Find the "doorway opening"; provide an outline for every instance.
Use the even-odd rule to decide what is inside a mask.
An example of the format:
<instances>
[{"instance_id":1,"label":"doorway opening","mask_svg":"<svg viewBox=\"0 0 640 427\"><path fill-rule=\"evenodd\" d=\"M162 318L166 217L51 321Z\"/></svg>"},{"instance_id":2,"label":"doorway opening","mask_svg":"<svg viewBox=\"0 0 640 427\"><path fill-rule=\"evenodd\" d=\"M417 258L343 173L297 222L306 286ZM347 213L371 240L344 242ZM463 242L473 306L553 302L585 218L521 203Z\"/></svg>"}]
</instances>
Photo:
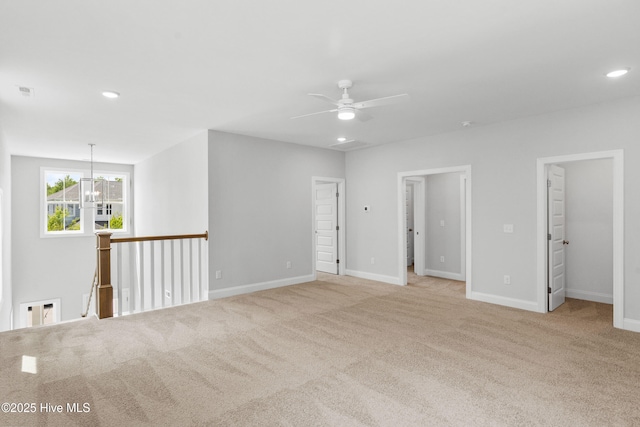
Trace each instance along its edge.
<instances>
[{"instance_id":1,"label":"doorway opening","mask_svg":"<svg viewBox=\"0 0 640 427\"><path fill-rule=\"evenodd\" d=\"M613 327L623 328L624 318L623 312L624 296L623 261L624 257L623 236L623 150L612 151L543 158L537 160L538 192L538 269L538 311L543 312L553 311L563 303L565 296L569 297L613 304ZM579 197L571 192L580 190L580 185L568 186L569 193L565 191L565 183L578 182L574 178L585 167L604 167L609 164L610 178L608 200L595 200L593 206L585 206L588 200L571 201ZM608 270L609 280L601 280L610 283L610 293L604 285L594 285L589 283L593 277L580 279L580 268L576 269L576 262L594 263L604 262L602 270ZM588 224L589 218L582 216L595 214L584 210L603 211L597 221ZM566 278L572 276L578 279L571 284ZM568 204L581 207L572 212ZM566 263L568 251L572 251L569 259L572 263ZM609 163L597 163L598 160L608 160ZM594 240L598 243L582 243Z\"/></svg>"},{"instance_id":2,"label":"doorway opening","mask_svg":"<svg viewBox=\"0 0 640 427\"><path fill-rule=\"evenodd\" d=\"M413 272L417 275L421 276L425 275L424 260L425 262L425 238L426 234L425 221L425 193L426 181L425 177L407 177L405 184L405 223L406 245L406 265L409 271Z\"/></svg>"},{"instance_id":3,"label":"doorway opening","mask_svg":"<svg viewBox=\"0 0 640 427\"><path fill-rule=\"evenodd\" d=\"M0 187L0 301L4 299L4 295L5 295L4 291L3 282L3 266L4 262L3 253L4 238L3 233L3 208L4 210L3 203L3 191Z\"/></svg>"},{"instance_id":4,"label":"doorway opening","mask_svg":"<svg viewBox=\"0 0 640 427\"><path fill-rule=\"evenodd\" d=\"M412 269L409 265L411 261L416 275L431 275L448 279L466 281L466 294L468 298L471 291L471 166L466 166L412 171L398 173L398 209L399 261L399 284L407 285L407 273ZM448 212L438 212L437 209L445 207L442 199L454 200ZM444 252L447 247L450 252L451 258ZM441 233L446 230L454 232Z\"/></svg>"},{"instance_id":5,"label":"doorway opening","mask_svg":"<svg viewBox=\"0 0 640 427\"><path fill-rule=\"evenodd\" d=\"M345 239L345 205L344 201L345 191L345 180L341 178L312 177L312 243L313 247L312 266L314 278L317 278L317 272L322 272L340 275L344 275L346 262Z\"/></svg>"}]
</instances>

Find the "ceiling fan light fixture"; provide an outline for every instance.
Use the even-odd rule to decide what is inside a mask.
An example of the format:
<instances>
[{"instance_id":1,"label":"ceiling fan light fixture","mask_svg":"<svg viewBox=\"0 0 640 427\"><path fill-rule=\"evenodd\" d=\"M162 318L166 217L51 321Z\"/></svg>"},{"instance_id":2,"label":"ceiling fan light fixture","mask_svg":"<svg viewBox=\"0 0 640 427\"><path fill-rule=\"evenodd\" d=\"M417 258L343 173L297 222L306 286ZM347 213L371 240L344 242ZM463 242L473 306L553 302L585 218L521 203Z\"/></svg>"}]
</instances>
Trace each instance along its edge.
<instances>
[{"instance_id":1,"label":"ceiling fan light fixture","mask_svg":"<svg viewBox=\"0 0 640 427\"><path fill-rule=\"evenodd\" d=\"M344 142L346 141L346 137L338 137L337 140L339 142Z\"/></svg>"},{"instance_id":2,"label":"ceiling fan light fixture","mask_svg":"<svg viewBox=\"0 0 640 427\"><path fill-rule=\"evenodd\" d=\"M118 98L121 95L117 92L113 91L103 91L102 94L104 97L112 99Z\"/></svg>"},{"instance_id":3,"label":"ceiling fan light fixture","mask_svg":"<svg viewBox=\"0 0 640 427\"><path fill-rule=\"evenodd\" d=\"M612 78L619 77L624 75L628 73L630 69L628 68L624 68L626 69L621 69L612 71L606 74L607 77Z\"/></svg>"},{"instance_id":4,"label":"ceiling fan light fixture","mask_svg":"<svg viewBox=\"0 0 640 427\"><path fill-rule=\"evenodd\" d=\"M351 120L356 117L355 116L355 109L352 107L343 107L339 109L338 114L338 118L341 120Z\"/></svg>"}]
</instances>

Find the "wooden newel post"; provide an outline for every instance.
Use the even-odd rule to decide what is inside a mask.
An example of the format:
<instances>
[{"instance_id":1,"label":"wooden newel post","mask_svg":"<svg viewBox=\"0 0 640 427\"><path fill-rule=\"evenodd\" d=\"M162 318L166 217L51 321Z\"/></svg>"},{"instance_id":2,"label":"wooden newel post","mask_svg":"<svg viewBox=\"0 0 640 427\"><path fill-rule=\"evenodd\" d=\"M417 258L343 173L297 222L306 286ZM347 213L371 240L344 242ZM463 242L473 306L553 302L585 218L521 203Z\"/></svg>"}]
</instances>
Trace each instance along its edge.
<instances>
[{"instance_id":1,"label":"wooden newel post","mask_svg":"<svg viewBox=\"0 0 640 427\"><path fill-rule=\"evenodd\" d=\"M111 269L110 263L111 237L112 233L104 232L96 233L97 237L97 264L98 268L97 273L97 300L96 304L97 310L98 319L113 317L113 290L110 277Z\"/></svg>"}]
</instances>

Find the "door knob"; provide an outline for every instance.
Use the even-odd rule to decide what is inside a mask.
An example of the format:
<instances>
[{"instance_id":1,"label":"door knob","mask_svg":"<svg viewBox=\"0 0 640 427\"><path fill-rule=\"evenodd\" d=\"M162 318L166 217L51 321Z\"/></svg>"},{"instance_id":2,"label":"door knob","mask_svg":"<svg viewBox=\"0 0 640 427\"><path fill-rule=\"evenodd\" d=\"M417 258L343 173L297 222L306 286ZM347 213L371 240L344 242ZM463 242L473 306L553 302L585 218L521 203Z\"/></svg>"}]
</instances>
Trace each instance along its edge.
<instances>
[{"instance_id":1,"label":"door knob","mask_svg":"<svg viewBox=\"0 0 640 427\"><path fill-rule=\"evenodd\" d=\"M414 230L410 229L409 228L409 232L412 232Z\"/></svg>"},{"instance_id":2,"label":"door knob","mask_svg":"<svg viewBox=\"0 0 640 427\"><path fill-rule=\"evenodd\" d=\"M564 240L562 241L563 245L568 245L570 242L566 240Z\"/></svg>"}]
</instances>

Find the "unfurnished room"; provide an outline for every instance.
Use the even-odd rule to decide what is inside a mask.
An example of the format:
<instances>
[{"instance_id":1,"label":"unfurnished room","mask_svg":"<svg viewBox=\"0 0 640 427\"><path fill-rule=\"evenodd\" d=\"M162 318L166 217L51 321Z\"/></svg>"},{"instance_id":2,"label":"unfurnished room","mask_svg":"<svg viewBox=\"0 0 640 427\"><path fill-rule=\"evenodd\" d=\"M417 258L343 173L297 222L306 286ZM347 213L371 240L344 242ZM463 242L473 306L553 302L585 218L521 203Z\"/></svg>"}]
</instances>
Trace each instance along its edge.
<instances>
[{"instance_id":1,"label":"unfurnished room","mask_svg":"<svg viewBox=\"0 0 640 427\"><path fill-rule=\"evenodd\" d=\"M633 0L415 1L154 1L2 0L0 8L0 425L15 426L403 426L640 426L640 197L640 2Z\"/></svg>"}]
</instances>

